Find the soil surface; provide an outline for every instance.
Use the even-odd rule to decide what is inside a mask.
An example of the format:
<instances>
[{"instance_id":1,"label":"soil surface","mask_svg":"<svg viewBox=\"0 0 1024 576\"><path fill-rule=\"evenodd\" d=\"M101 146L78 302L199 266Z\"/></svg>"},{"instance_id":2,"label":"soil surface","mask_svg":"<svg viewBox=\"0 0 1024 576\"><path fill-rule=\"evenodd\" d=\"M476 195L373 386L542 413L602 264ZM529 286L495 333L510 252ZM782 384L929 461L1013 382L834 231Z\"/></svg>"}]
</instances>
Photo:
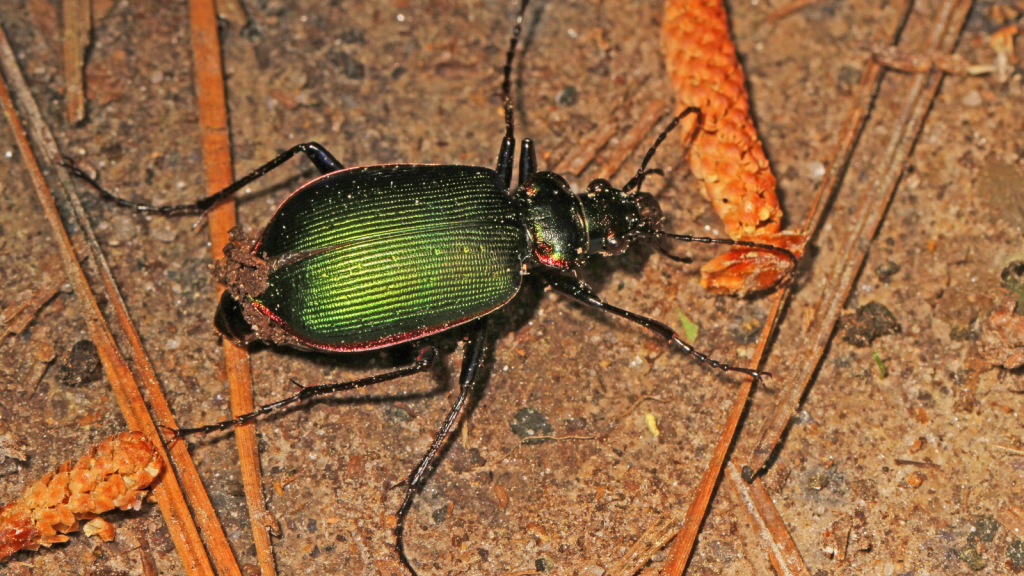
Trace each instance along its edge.
<instances>
[{"instance_id":1,"label":"soil surface","mask_svg":"<svg viewBox=\"0 0 1024 576\"><path fill-rule=\"evenodd\" d=\"M812 575L1009 574L1024 570L1024 549L1008 506L1022 504L1024 453L1020 415L1024 373L995 366L977 352L988 315L1012 295L999 276L1011 261L1024 259L1024 129L1021 73L1003 82L995 76L947 77L847 306L852 327L862 306L894 325L845 339L839 331L764 480ZM558 298L531 277L515 301L492 317L494 352L485 388L412 510L407 525L407 552L422 574L602 574L646 528L665 516L683 517L738 386L738 378L709 371L635 326ZM224 21L222 30L236 176L244 174L294 143L317 140L348 166L396 162L493 164L503 130L499 76L515 10L514 2L435 0L369 1L243 0L249 24ZM94 34L87 65L87 120L76 126L65 124L58 1L0 0L0 16L37 99L66 154L95 168L102 182L126 197L163 204L189 202L205 191L186 2L94 0ZM411 472L453 399L463 333L455 329L439 341L446 360L433 372L273 414L258 423L267 505L282 527L273 545L281 574L378 574L373 560L388 556L387 515L397 508L400 492L385 490ZM777 176L788 227L802 222L845 119L871 42L892 23L892 7L875 0L822 0L775 21L768 18L783 1L729 1L734 37L746 68L757 124ZM623 136L654 99L672 100L660 52L660 1L537 1L529 10L515 76L518 136L536 139L542 169L552 169L606 123ZM214 423L230 412L221 349L212 321L215 302L207 231L190 229L195 219L137 216L85 194L87 209L180 425ZM0 438L21 441L23 461L0 454L0 502L15 498L27 483L125 426L105 377L97 380L76 295L61 292L23 332L0 341ZM695 346L726 363L746 363L768 311L768 300L708 296L699 289L697 267L715 254L704 246L677 246L696 264L676 264L647 246L590 265L580 274L612 303L677 326L696 325ZM889 74L844 187L796 280L797 290L766 364L777 386L806 347L800 341L863 191L867 189L909 76ZM0 121L0 306L7 308L61 280L62 266L7 124ZM0 575L141 575L144 539L161 575L184 574L158 509L148 504L139 512L113 514L119 536L109 544L79 534L53 549L13 556ZM292 393L291 378L307 384L356 378L411 362L412 348L333 356L254 346L252 363L258 403ZM772 569L736 495L724 484L717 492L688 570L688 574L769 574ZM233 437L224 433L188 441L244 574L258 574ZM649 178L674 231L721 235L721 225L689 175L678 138L672 137L653 160L666 174ZM300 158L254 185L239 206L239 218L250 235L258 232L288 192L316 173ZM1018 3L977 1L957 51L972 63L992 64L991 34L1022 9ZM750 444L775 396L760 388L748 409L737 452ZM905 35L919 44L940 2L919 0ZM852 534L842 556L825 532L846 525ZM640 162L643 144L612 179L622 185ZM581 190L603 163L604 151L572 184ZM517 445L529 430L568 439ZM642 572L653 575L665 564L662 552Z\"/></svg>"}]
</instances>

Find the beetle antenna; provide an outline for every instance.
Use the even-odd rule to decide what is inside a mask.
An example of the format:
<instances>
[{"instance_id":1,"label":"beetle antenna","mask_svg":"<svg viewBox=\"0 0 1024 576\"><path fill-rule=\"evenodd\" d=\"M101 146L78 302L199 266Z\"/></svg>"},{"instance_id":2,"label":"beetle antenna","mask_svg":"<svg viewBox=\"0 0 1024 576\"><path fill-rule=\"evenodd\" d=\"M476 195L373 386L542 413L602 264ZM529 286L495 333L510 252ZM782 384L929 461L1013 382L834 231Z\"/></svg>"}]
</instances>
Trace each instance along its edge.
<instances>
[{"instance_id":1,"label":"beetle antenna","mask_svg":"<svg viewBox=\"0 0 1024 576\"><path fill-rule=\"evenodd\" d=\"M656 140L643 159L640 167L636 174L622 189L623 192L627 192L635 187L638 194L640 192L642 184L648 173L647 166L659 147L663 142L671 131L674 130L683 118L691 114L697 114L697 120L686 145L687 150L690 146L703 123L703 114L699 108L691 106L687 108L677 115L659 135Z\"/></svg>"},{"instance_id":2,"label":"beetle antenna","mask_svg":"<svg viewBox=\"0 0 1024 576\"><path fill-rule=\"evenodd\" d=\"M674 234L659 230L653 233L652 237L659 238L667 238L689 242L696 242L712 244L721 244L745 247L771 251L781 254L790 260L795 267L798 259L795 254L790 250L776 246L770 244L720 238L700 237L682 234ZM661 251L661 247L655 244ZM670 256L672 259L678 258Z\"/></svg>"}]
</instances>

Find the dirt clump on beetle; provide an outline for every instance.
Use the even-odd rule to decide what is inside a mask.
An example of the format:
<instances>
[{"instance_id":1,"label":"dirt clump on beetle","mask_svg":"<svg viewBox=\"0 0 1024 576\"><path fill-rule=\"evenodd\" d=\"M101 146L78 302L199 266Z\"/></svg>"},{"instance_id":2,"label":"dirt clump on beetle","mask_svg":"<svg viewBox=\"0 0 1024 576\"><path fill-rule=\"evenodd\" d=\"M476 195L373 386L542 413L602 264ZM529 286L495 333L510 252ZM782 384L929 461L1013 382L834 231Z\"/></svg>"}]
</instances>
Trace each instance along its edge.
<instances>
[{"instance_id":1,"label":"dirt clump on beetle","mask_svg":"<svg viewBox=\"0 0 1024 576\"><path fill-rule=\"evenodd\" d=\"M244 319L248 322L259 339L270 343L295 345L297 341L291 334L266 315L256 310L251 300L266 291L272 267L268 261L252 252L258 238L247 236L239 225L230 231L230 239L224 250L224 258L215 264L214 275L217 280L225 285L228 292L241 306Z\"/></svg>"},{"instance_id":2,"label":"dirt clump on beetle","mask_svg":"<svg viewBox=\"0 0 1024 576\"><path fill-rule=\"evenodd\" d=\"M214 273L218 281L224 284L231 295L239 302L245 302L250 297L260 296L268 287L269 266L265 260L253 254L253 248L256 242L256 238L247 236L239 225L230 230L230 239L224 250L224 258L216 263Z\"/></svg>"}]
</instances>

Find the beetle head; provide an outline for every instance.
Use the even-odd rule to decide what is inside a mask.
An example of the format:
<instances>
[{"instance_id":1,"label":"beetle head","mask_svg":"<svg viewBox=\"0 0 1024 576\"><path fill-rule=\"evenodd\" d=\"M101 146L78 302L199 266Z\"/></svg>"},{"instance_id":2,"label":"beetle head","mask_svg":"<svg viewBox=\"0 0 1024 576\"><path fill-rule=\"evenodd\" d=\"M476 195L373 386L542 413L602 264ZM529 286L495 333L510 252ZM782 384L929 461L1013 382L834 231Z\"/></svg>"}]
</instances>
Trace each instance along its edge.
<instances>
[{"instance_id":1,"label":"beetle head","mask_svg":"<svg viewBox=\"0 0 1024 576\"><path fill-rule=\"evenodd\" d=\"M608 180L596 179L590 183L585 194L580 196L586 218L586 222L590 243L590 252L605 255L621 254L639 237L653 234L661 228L663 213L657 201L652 195L645 192L627 192L614 188Z\"/></svg>"}]
</instances>

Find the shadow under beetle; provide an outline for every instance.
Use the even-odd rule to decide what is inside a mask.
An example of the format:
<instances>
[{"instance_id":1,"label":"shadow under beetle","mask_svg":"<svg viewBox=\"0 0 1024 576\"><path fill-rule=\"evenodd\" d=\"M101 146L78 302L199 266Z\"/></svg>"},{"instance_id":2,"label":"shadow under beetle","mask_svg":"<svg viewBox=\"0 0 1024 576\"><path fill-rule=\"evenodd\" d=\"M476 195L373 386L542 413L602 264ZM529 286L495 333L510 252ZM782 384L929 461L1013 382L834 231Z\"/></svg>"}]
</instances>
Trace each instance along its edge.
<instances>
[{"instance_id":1,"label":"shadow under beetle","mask_svg":"<svg viewBox=\"0 0 1024 576\"><path fill-rule=\"evenodd\" d=\"M661 229L663 214L653 195L640 191L652 156L668 134L688 114L701 118L699 109L689 107L671 121L647 153L636 175L619 190L603 179L593 180L583 194L574 194L563 176L538 170L533 141L524 138L520 147L518 187L512 188L514 153L514 112L510 95L512 65L528 0L522 0L507 52L502 86L506 131L499 150L496 169L453 165L392 164L347 168L315 141L296 145L220 192L192 204L169 206L141 205L112 195L75 167L68 168L91 183L106 199L138 211L170 215L204 213L300 152L305 155L322 175L293 192L279 207L257 239L244 238L237 227L215 272L227 287L220 300L214 321L219 332L243 344L257 341L328 352L365 351L417 340L462 324L470 323L459 380L460 392L425 455L409 477L394 531L396 552L407 569L416 574L404 552L403 526L416 494L476 388L487 353L488 314L506 305L517 293L526 274L535 274L555 292L635 323L714 369L743 373L759 380L767 373L720 363L688 345L668 325L607 303L573 272L594 255L609 256L624 253L633 242L660 238L744 246L780 252L796 262L791 252L771 245L667 233ZM426 370L438 356L435 347L426 341L412 366L357 380L304 387L296 394L229 421L175 431L175 436L227 429L289 404L325 394L369 386ZM655 242L656 247L673 260L689 262L665 251Z\"/></svg>"}]
</instances>

